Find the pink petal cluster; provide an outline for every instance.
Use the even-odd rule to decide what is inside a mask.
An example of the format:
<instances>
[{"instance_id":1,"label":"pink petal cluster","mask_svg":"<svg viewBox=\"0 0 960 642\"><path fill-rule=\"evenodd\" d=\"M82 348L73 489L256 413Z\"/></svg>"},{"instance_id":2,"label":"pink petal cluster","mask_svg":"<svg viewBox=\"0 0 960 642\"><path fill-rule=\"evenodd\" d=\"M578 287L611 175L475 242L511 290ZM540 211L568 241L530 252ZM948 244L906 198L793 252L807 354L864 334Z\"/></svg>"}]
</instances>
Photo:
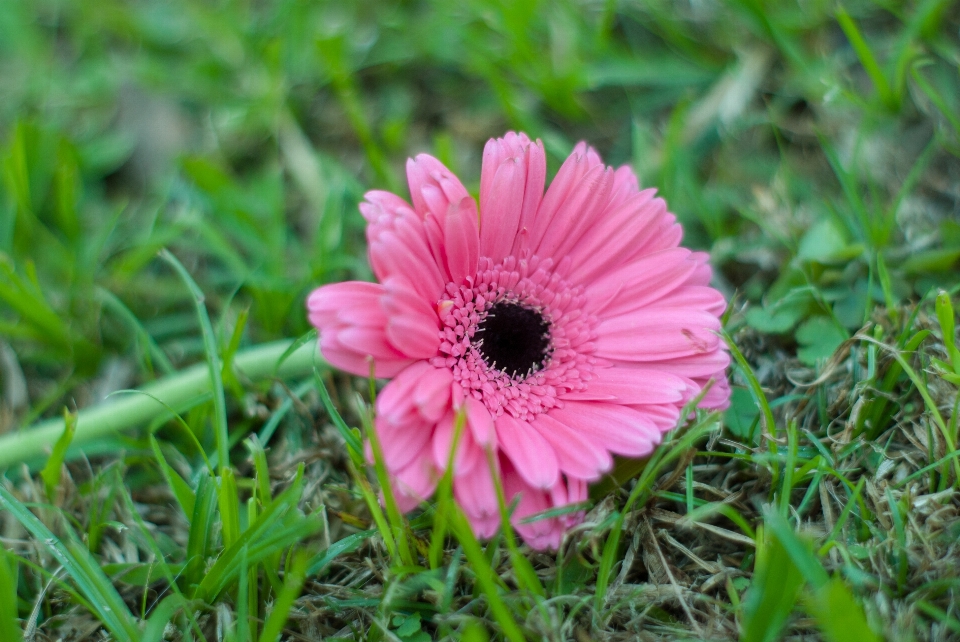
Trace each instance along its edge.
<instances>
[{"instance_id":1,"label":"pink petal cluster","mask_svg":"<svg viewBox=\"0 0 960 642\"><path fill-rule=\"evenodd\" d=\"M717 334L726 301L710 284L708 255L680 248L682 228L653 189L640 190L630 167L610 168L584 142L576 146L545 193L546 163L542 142L511 132L485 146L478 205L457 178L436 159L424 154L408 161L407 172L412 204L391 193L370 191L359 209L368 222L369 262L379 283L349 282L319 287L308 298L309 319L320 330L320 350L331 365L367 377L372 363L377 377L392 378L378 397L376 428L401 509L410 510L432 495L450 460L456 419L461 412L466 423L453 458L453 492L479 537L490 537L500 524L493 474L501 479L508 503L520 496L513 520L520 535L534 548L558 547L563 532L583 517L576 513L521 523L532 515L586 500L588 485L612 469L612 455L647 457L678 420L682 407L713 381L700 407L722 409L728 404L727 353Z\"/></svg>"}]
</instances>

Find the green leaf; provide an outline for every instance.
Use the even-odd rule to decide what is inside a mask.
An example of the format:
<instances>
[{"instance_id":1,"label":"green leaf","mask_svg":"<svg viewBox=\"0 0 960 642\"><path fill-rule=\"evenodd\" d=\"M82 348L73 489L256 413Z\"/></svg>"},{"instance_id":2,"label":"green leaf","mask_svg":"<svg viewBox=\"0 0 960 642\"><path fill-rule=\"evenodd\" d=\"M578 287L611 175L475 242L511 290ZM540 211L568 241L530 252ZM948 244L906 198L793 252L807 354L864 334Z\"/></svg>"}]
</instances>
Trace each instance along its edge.
<instances>
[{"instance_id":1,"label":"green leaf","mask_svg":"<svg viewBox=\"0 0 960 642\"><path fill-rule=\"evenodd\" d=\"M801 239L798 248L797 257L802 260L823 263L843 261L859 256L863 250L862 246L856 245L848 245L845 231L833 219L825 218L811 226Z\"/></svg>"},{"instance_id":2,"label":"green leaf","mask_svg":"<svg viewBox=\"0 0 960 642\"><path fill-rule=\"evenodd\" d=\"M907 275L922 276L931 273L941 273L953 269L960 258L960 248L938 248L913 253L901 264L901 268Z\"/></svg>"},{"instance_id":3,"label":"green leaf","mask_svg":"<svg viewBox=\"0 0 960 642\"><path fill-rule=\"evenodd\" d=\"M734 386L731 391L730 406L724 413L724 423L731 432L742 440L753 440L757 428L760 410L758 405L752 393L748 390L738 386Z\"/></svg>"},{"instance_id":4,"label":"green leaf","mask_svg":"<svg viewBox=\"0 0 960 642\"><path fill-rule=\"evenodd\" d=\"M802 346L798 351L798 356L801 361L809 365L815 365L818 360L828 358L833 355L836 350L848 337L846 330L838 325L829 317L817 316L808 320L799 326L796 333L796 339Z\"/></svg>"},{"instance_id":5,"label":"green leaf","mask_svg":"<svg viewBox=\"0 0 960 642\"><path fill-rule=\"evenodd\" d=\"M786 297L774 303L760 307L752 307L748 309L745 317L748 324L752 327L762 332L776 334L781 334L789 331L806 315L810 302L809 294L805 292L801 293L795 290L788 293Z\"/></svg>"},{"instance_id":6,"label":"green leaf","mask_svg":"<svg viewBox=\"0 0 960 642\"><path fill-rule=\"evenodd\" d=\"M328 416L331 418L348 448L348 452L355 464L359 467L363 465L363 448L357 435L346 423L335 407L318 370L314 369L314 374L316 387Z\"/></svg>"},{"instance_id":7,"label":"green leaf","mask_svg":"<svg viewBox=\"0 0 960 642\"><path fill-rule=\"evenodd\" d=\"M223 543L224 547L230 547L240 536L239 502L236 479L231 468L224 468L218 480L218 486L217 490Z\"/></svg>"},{"instance_id":8,"label":"green leaf","mask_svg":"<svg viewBox=\"0 0 960 642\"><path fill-rule=\"evenodd\" d=\"M415 613L402 619L402 621L396 629L395 632L399 637L406 638L421 630L421 621L419 613Z\"/></svg>"}]
</instances>

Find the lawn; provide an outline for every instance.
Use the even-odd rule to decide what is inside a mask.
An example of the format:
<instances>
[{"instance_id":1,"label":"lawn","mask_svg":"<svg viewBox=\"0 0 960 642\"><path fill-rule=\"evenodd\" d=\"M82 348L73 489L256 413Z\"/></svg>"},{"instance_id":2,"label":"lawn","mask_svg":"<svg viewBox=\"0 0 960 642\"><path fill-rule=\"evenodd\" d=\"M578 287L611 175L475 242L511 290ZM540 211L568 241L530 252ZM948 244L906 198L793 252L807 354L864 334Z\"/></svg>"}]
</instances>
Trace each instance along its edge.
<instances>
[{"instance_id":1,"label":"lawn","mask_svg":"<svg viewBox=\"0 0 960 642\"><path fill-rule=\"evenodd\" d=\"M466 640L949 640L960 639L960 360L955 309L960 299L960 4L946 0L909 2L796 0L318 1L296 0L2 0L0 15L0 641L159 640ZM510 129L543 140L550 180L579 140L594 146L608 164L632 166L643 187L656 187L684 227L684 246L710 252L714 285L727 299L723 336L732 354L730 409L690 412L647 462L620 460L611 476L592 486L583 523L569 531L558 550L534 551L507 524L490 541L476 538L442 480L436 498L407 516L397 511L384 468L363 454L379 382L343 374L317 358L304 300L319 284L372 279L359 203L369 188L408 196L404 161L422 152L436 156L477 196L484 143Z\"/></svg>"}]
</instances>

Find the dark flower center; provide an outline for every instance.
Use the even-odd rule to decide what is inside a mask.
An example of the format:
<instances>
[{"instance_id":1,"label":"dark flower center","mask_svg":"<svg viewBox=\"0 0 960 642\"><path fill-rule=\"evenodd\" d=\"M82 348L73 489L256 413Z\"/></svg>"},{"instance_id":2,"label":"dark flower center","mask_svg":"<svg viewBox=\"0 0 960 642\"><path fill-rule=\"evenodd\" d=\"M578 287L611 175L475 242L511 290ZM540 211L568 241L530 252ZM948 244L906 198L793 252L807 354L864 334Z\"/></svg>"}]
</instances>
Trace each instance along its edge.
<instances>
[{"instance_id":1,"label":"dark flower center","mask_svg":"<svg viewBox=\"0 0 960 642\"><path fill-rule=\"evenodd\" d=\"M518 375L525 376L542 368L551 352L551 344L549 335L550 325L539 312L512 302L501 301L493 305L479 323L474 333L472 343L488 366L514 377Z\"/></svg>"}]
</instances>

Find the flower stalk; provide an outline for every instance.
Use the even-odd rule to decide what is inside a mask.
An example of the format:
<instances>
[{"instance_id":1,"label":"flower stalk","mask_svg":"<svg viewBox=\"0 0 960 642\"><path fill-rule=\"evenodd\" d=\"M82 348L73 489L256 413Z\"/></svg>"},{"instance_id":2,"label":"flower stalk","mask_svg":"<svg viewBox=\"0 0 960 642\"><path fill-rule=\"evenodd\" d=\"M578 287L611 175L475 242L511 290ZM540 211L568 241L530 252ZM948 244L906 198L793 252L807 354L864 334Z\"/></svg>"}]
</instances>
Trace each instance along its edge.
<instances>
[{"instance_id":1,"label":"flower stalk","mask_svg":"<svg viewBox=\"0 0 960 642\"><path fill-rule=\"evenodd\" d=\"M71 450L68 456L78 456L85 445L116 432L128 430L149 422L167 413L184 411L207 398L212 388L209 366L205 363L198 363L183 370L148 384L139 389L142 394L126 394L114 396L99 404L79 411ZM310 375L318 358L314 340L300 346L279 363L292 345L291 340L283 340L253 347L235 354L234 364L238 371L253 382L272 377L293 377ZM54 418L0 436L0 472L16 464L44 456L64 431L64 418Z\"/></svg>"}]
</instances>

